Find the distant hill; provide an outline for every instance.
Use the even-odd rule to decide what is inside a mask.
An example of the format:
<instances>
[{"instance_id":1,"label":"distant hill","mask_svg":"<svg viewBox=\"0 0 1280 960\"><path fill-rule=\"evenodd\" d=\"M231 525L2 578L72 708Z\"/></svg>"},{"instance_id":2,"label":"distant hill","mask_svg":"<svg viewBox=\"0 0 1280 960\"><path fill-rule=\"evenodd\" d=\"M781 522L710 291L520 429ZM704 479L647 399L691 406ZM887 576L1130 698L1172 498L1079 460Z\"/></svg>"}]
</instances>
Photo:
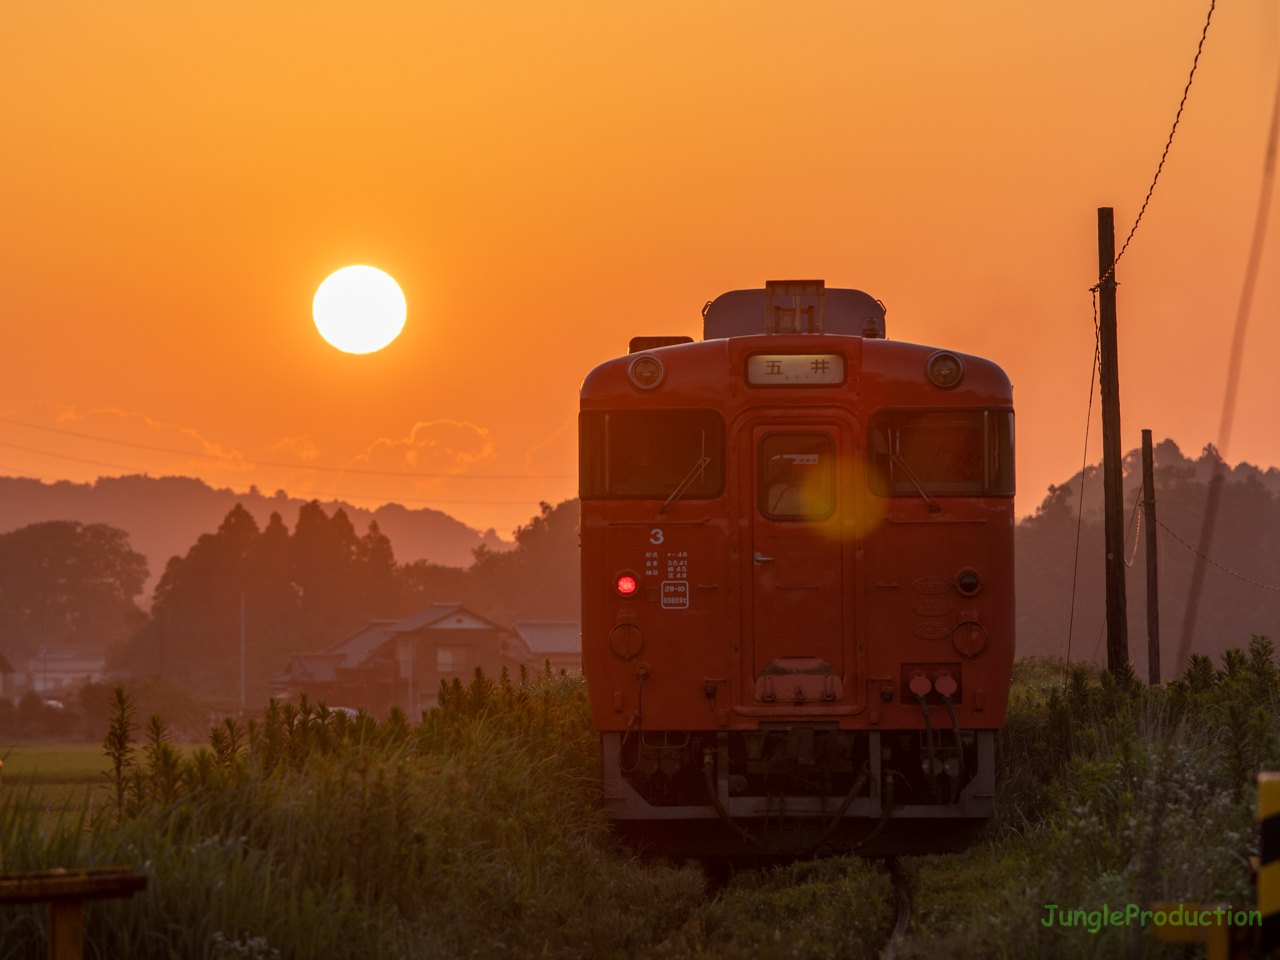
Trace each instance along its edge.
<instances>
[{"instance_id":1,"label":"distant hill","mask_svg":"<svg viewBox=\"0 0 1280 960\"><path fill-rule=\"evenodd\" d=\"M295 524L300 506L307 501L279 493L265 497L253 486L248 493L237 493L228 488L217 489L196 478L128 476L81 484L64 481L47 484L35 479L0 477L0 533L45 520L73 520L89 523L102 522L127 531L133 548L147 556L150 569L146 598L170 556L185 555L199 536L216 530L231 507L240 502L262 526L275 511L291 529ZM361 534L374 519L392 543L398 562L425 560L449 566L470 566L473 550L483 544L492 550L505 551L514 546L491 529L482 533L438 510L409 508L391 503L372 511L336 499L321 502L328 514L341 506Z\"/></svg>"},{"instance_id":2,"label":"distant hill","mask_svg":"<svg viewBox=\"0 0 1280 960\"><path fill-rule=\"evenodd\" d=\"M1105 661L1105 585L1101 467L1093 464L1060 486L1052 487L1035 514L1020 521L1016 529L1017 652L1021 656L1064 656L1071 635L1071 661ZM1241 577L1271 585L1280 585L1280 470L1241 463L1228 469L1209 558L1240 576L1234 576L1213 565L1207 569L1191 651L1218 657L1229 647L1246 648L1253 633L1280 638L1280 603L1276 592L1245 582ZM1208 447L1194 460L1185 456L1172 440L1165 440L1154 448L1157 518L1166 528L1157 528L1160 602L1161 666L1167 680L1174 668L1195 556L1175 539L1170 530L1189 543L1197 543L1215 457ZM1126 527L1126 584L1130 658L1144 680L1147 672L1145 529L1138 531L1134 508L1141 484L1140 450L1130 451L1124 459L1124 496ZM1074 622L1070 616L1080 485L1084 484L1083 522L1080 531Z\"/></svg>"}]
</instances>

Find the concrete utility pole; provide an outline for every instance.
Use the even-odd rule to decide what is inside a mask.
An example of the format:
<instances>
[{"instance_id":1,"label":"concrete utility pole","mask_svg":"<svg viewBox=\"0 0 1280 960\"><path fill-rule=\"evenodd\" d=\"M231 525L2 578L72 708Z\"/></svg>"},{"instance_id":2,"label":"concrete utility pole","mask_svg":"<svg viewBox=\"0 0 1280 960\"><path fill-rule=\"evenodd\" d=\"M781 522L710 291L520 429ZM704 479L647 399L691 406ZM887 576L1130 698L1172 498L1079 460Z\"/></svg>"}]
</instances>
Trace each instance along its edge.
<instances>
[{"instance_id":1,"label":"concrete utility pole","mask_svg":"<svg viewBox=\"0 0 1280 960\"><path fill-rule=\"evenodd\" d=\"M1157 537L1152 437L1152 431L1145 428L1142 432L1143 505L1143 517L1147 522L1146 537L1147 619L1149 683L1153 685L1161 683L1160 656Z\"/></svg>"},{"instance_id":2,"label":"concrete utility pole","mask_svg":"<svg viewBox=\"0 0 1280 960\"><path fill-rule=\"evenodd\" d=\"M240 706L243 711L247 707L246 684L246 674L245 611L245 594L242 590L240 597Z\"/></svg>"},{"instance_id":3,"label":"concrete utility pole","mask_svg":"<svg viewBox=\"0 0 1280 960\"><path fill-rule=\"evenodd\" d=\"M1104 523L1106 559L1107 668L1114 674L1128 661L1127 608L1125 584L1123 479L1120 406L1118 376L1114 217L1112 208L1098 208L1100 378L1103 434Z\"/></svg>"}]
</instances>

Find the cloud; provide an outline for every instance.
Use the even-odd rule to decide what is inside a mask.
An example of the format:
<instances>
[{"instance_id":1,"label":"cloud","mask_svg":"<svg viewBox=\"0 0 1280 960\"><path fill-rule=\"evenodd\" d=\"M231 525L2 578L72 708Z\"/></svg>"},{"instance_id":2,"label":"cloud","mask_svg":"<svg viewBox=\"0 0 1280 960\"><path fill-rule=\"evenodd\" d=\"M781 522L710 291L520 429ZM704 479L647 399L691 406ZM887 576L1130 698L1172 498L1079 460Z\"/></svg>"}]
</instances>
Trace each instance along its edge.
<instances>
[{"instance_id":1,"label":"cloud","mask_svg":"<svg viewBox=\"0 0 1280 960\"><path fill-rule=\"evenodd\" d=\"M319 456L320 450L307 434L302 434L294 437L285 437L267 446L268 450L273 453L290 455L300 460L312 460Z\"/></svg>"},{"instance_id":2,"label":"cloud","mask_svg":"<svg viewBox=\"0 0 1280 960\"><path fill-rule=\"evenodd\" d=\"M238 451L210 440L193 428L156 420L147 415L112 407L90 409L81 413L70 407L65 407L53 421L59 425L74 425L88 428L87 432L106 439L154 446L156 452L179 458L179 463L164 468L202 472L215 471L243 474L254 470L254 464ZM201 448L199 452L181 449L192 440Z\"/></svg>"},{"instance_id":3,"label":"cloud","mask_svg":"<svg viewBox=\"0 0 1280 960\"><path fill-rule=\"evenodd\" d=\"M415 423L405 438L380 438L344 466L349 469L373 469L407 473L463 476L476 465L493 460L495 456L495 445L488 429L472 423L447 419ZM432 477L415 478L419 487L429 485Z\"/></svg>"}]
</instances>

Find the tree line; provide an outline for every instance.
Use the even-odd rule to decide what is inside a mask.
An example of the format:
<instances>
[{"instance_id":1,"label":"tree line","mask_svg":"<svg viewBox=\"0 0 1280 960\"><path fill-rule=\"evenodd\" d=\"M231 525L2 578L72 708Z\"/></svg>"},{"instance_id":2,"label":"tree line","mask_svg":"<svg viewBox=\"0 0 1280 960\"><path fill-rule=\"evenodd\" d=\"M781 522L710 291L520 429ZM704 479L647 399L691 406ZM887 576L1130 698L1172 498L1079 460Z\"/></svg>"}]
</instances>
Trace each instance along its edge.
<instances>
[{"instance_id":1,"label":"tree line","mask_svg":"<svg viewBox=\"0 0 1280 960\"><path fill-rule=\"evenodd\" d=\"M201 698L226 699L238 693L240 605L244 596L247 673L252 701L261 702L269 676L283 669L290 653L322 651L372 619L404 617L437 602L458 602L505 626L519 619L579 619L578 501L572 500L542 510L516 532L514 550L475 549L470 567L397 562L390 541L373 521L361 535L341 508L329 516L316 501L304 506L292 531L276 513L263 527L240 504L229 510L216 532L202 535L184 556L169 559L146 611L140 602L148 573L146 559L131 548L127 533L106 525L61 521L34 524L0 536L0 652L20 671L41 644L80 644L109 649L108 669L137 676L164 675ZM1017 654L1064 657L1070 635L1072 661L1103 656L1104 588L1100 469L1094 465L1063 485L1051 487L1039 508L1016 528ZM1211 557L1250 579L1280 585L1280 472L1238 465L1228 473ZM1216 656L1252 634L1280 635L1280 609L1274 594L1210 566L1193 649ZM1194 461L1167 440L1156 448L1157 513L1168 528L1194 543L1217 454L1208 448ZM1161 618L1165 669L1172 672L1193 558L1192 553L1160 528ZM1145 671L1145 556L1133 508L1141 479L1136 450L1126 457L1127 562L1137 546L1128 575L1131 658Z\"/></svg>"},{"instance_id":2,"label":"tree line","mask_svg":"<svg viewBox=\"0 0 1280 960\"><path fill-rule=\"evenodd\" d=\"M515 532L515 549L500 552L481 545L469 569L426 562L397 564L391 542L373 521L361 536L341 508L329 516L316 501L303 506L291 532L277 513L262 527L239 503L231 509L215 532L202 535L185 555L170 558L155 588L148 612L138 604L147 575L146 559L131 549L126 532L101 524L85 525L68 521L35 524L0 537L0 651L21 664L43 644L80 644L108 650L108 670L136 676L161 675L205 699L228 699L238 692L242 605L250 700L264 700L268 676L283 669L291 653L323 651L372 619L398 619L438 602L460 601L480 614L508 626L516 619L578 619L577 500L544 505L538 515Z\"/></svg>"}]
</instances>

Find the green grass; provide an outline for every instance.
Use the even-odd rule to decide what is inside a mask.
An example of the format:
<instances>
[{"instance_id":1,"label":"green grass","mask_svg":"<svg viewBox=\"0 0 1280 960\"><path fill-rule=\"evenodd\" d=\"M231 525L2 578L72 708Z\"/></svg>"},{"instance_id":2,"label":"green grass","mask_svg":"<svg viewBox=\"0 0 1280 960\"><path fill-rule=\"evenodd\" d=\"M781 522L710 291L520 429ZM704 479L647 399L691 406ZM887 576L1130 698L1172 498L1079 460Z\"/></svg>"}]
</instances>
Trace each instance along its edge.
<instances>
[{"instance_id":1,"label":"green grass","mask_svg":"<svg viewBox=\"0 0 1280 960\"><path fill-rule=\"evenodd\" d=\"M132 863L152 878L147 892L129 901L92 904L86 916L92 956L239 958L471 957L480 960L531 958L859 958L875 956L893 921L892 891L883 865L847 857L739 873L717 888L697 865L638 860L615 840L601 811L598 749L582 679L550 676L518 684L477 679L441 692L441 706L412 727L401 713L382 723L310 710L271 710L263 725L218 728L206 750L177 750L155 729L148 745L129 747L126 726L116 725L119 758L127 763L119 808L114 787L76 798L102 767L101 748L29 747L10 754L16 770L0 802L0 827L8 870ZM1248 652L1229 651L1220 670L1198 657L1178 683L1149 689L1130 676L1095 675L1042 661L1018 664L1008 723L998 742L997 818L977 845L961 855L902 858L917 907L902 958L1182 957L1181 947L1156 947L1134 930L1045 929L1045 903L1072 908L1165 900L1253 902L1243 863L1256 848L1251 782L1256 770L1280 768L1280 680L1269 644L1258 638ZM0 910L0 960L41 954L45 912L33 907Z\"/></svg>"}]
</instances>

